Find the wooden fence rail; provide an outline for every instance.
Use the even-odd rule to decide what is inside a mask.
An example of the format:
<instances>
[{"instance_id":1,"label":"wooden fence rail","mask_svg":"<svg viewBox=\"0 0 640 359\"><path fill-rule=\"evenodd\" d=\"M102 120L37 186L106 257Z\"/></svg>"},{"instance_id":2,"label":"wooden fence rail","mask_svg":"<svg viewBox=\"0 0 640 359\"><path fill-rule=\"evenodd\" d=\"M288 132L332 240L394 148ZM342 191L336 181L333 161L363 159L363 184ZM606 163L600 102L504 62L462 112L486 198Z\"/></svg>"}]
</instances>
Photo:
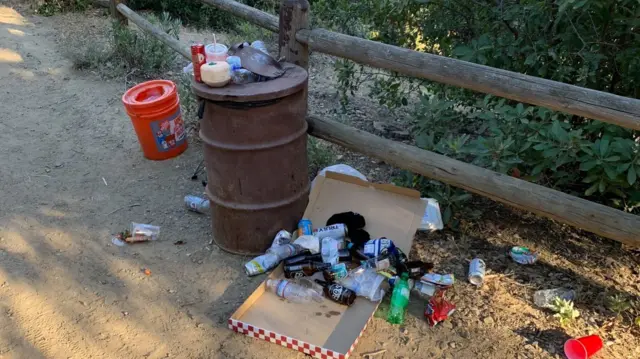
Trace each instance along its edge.
<instances>
[{"instance_id":1,"label":"wooden fence rail","mask_svg":"<svg viewBox=\"0 0 640 359\"><path fill-rule=\"evenodd\" d=\"M308 116L309 134L383 160L388 163L487 197L497 201L584 229L635 247L640 247L640 217L529 182L501 174L412 146L384 139L360 130L329 120ZM116 8L130 21L147 31L179 53L186 59L190 59L190 52L187 47L141 17L123 4L118 4ZM298 30L296 36L312 45L324 41L318 40L327 37L335 37L335 33L324 30ZM345 46L353 45L352 50L371 45L369 41L340 35L341 39L326 41L323 46L334 43L341 43ZM591 91L593 96L604 96L600 92L577 88L570 91ZM229 0L206 0L207 3L236 3ZM246 9L242 4L245 16L250 16L255 11ZM346 46L343 50L331 50L340 56L341 51L348 51ZM378 60L369 61L389 61L380 56ZM236 5L230 6L226 8L237 10ZM391 55L395 54L396 49L389 49ZM635 100L628 99L633 108ZM267 17L260 21L266 22ZM371 47L367 51L374 51Z\"/></svg>"}]
</instances>

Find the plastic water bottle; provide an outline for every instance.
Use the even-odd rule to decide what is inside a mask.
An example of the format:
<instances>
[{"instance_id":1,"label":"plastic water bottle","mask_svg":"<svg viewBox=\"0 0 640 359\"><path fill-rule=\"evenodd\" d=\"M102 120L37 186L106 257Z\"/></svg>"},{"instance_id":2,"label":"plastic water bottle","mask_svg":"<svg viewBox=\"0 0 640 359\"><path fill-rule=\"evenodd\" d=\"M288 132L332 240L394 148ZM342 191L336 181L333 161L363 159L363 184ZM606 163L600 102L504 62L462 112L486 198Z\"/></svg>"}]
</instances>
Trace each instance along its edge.
<instances>
[{"instance_id":1,"label":"plastic water bottle","mask_svg":"<svg viewBox=\"0 0 640 359\"><path fill-rule=\"evenodd\" d=\"M250 46L267 54L269 54L269 53L264 42L260 40L255 40L257 41L253 41Z\"/></svg>"},{"instance_id":2,"label":"plastic water bottle","mask_svg":"<svg viewBox=\"0 0 640 359\"><path fill-rule=\"evenodd\" d=\"M230 69L233 71L242 68L241 61L240 57L236 56L228 56L226 60L226 62L230 65Z\"/></svg>"},{"instance_id":3,"label":"plastic water bottle","mask_svg":"<svg viewBox=\"0 0 640 359\"><path fill-rule=\"evenodd\" d=\"M269 279L266 283L267 290L274 293L280 297L296 303L308 303L313 301L322 302L323 298L321 294L312 289L285 279L279 280Z\"/></svg>"},{"instance_id":4,"label":"plastic water bottle","mask_svg":"<svg viewBox=\"0 0 640 359\"><path fill-rule=\"evenodd\" d=\"M555 288L553 289L541 290L534 292L534 302L538 307L545 308L551 308L553 303L556 298L564 299L570 301L575 299L575 291L570 289L564 288Z\"/></svg>"},{"instance_id":5,"label":"plastic water bottle","mask_svg":"<svg viewBox=\"0 0 640 359\"><path fill-rule=\"evenodd\" d=\"M339 259L338 254L339 249L338 246L338 241L330 237L322 238L321 247L321 253L323 262L329 264L334 265L338 264Z\"/></svg>"},{"instance_id":6,"label":"plastic water bottle","mask_svg":"<svg viewBox=\"0 0 640 359\"><path fill-rule=\"evenodd\" d=\"M395 284L394 289L392 293L391 303L388 316L387 321L392 324L404 324L404 316L407 305L408 307L410 292L408 282L408 273L403 273L399 281Z\"/></svg>"}]
</instances>

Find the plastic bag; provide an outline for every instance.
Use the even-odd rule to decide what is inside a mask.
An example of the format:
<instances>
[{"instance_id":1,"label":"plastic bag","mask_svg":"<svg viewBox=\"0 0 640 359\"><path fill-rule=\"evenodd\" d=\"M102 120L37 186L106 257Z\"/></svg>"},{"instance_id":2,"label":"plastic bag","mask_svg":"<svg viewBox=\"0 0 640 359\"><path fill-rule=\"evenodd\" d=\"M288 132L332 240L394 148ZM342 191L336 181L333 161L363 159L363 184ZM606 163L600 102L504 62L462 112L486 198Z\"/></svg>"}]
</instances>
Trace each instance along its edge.
<instances>
[{"instance_id":1,"label":"plastic bag","mask_svg":"<svg viewBox=\"0 0 640 359\"><path fill-rule=\"evenodd\" d=\"M421 198L421 200L427 204L421 223L418 229L421 230L427 230L431 231L440 230L444 227L440 210L437 200L430 198Z\"/></svg>"},{"instance_id":2,"label":"plastic bag","mask_svg":"<svg viewBox=\"0 0 640 359\"><path fill-rule=\"evenodd\" d=\"M299 237L292 243L302 247L310 250L312 254L320 253L320 242L318 238L312 235L304 235Z\"/></svg>"},{"instance_id":3,"label":"plastic bag","mask_svg":"<svg viewBox=\"0 0 640 359\"><path fill-rule=\"evenodd\" d=\"M325 168L320 171L317 176L325 176L326 171L339 173L356 177L361 179L365 181L368 181L366 177L362 173L358 171L354 168L345 164L337 164ZM315 177L311 185L312 189L315 182Z\"/></svg>"}]
</instances>

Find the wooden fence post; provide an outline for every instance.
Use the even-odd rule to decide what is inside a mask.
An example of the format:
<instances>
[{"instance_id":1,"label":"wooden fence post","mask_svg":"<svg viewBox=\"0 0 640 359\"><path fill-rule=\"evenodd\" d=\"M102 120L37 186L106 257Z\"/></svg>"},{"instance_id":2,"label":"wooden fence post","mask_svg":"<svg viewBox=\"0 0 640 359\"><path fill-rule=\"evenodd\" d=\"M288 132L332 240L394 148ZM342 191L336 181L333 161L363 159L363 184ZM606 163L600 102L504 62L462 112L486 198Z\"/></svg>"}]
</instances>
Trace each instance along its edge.
<instances>
[{"instance_id":1,"label":"wooden fence post","mask_svg":"<svg viewBox=\"0 0 640 359\"><path fill-rule=\"evenodd\" d=\"M288 62L293 63L308 70L309 56L308 45L300 43L296 39L296 32L301 29L307 29L309 24L308 20L309 4L308 0L283 0L281 4L279 16L279 57L284 59Z\"/></svg>"},{"instance_id":2,"label":"wooden fence post","mask_svg":"<svg viewBox=\"0 0 640 359\"><path fill-rule=\"evenodd\" d=\"M120 23L121 25L126 26L128 25L128 19L122 14L118 11L117 6L117 5L121 3L126 5L126 0L109 0L110 10L112 17Z\"/></svg>"}]
</instances>

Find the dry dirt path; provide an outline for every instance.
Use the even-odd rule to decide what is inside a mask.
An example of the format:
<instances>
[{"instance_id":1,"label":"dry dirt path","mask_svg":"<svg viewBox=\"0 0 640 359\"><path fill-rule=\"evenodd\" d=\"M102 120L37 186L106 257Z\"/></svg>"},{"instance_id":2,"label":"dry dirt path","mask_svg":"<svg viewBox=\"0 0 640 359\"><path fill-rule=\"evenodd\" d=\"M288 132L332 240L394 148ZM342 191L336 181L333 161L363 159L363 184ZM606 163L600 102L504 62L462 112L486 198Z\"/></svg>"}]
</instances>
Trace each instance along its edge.
<instances>
[{"instance_id":1,"label":"dry dirt path","mask_svg":"<svg viewBox=\"0 0 640 359\"><path fill-rule=\"evenodd\" d=\"M201 150L196 144L177 159L157 163L143 159L129 121L119 101L124 88L123 81L103 81L87 72L75 72L55 41L55 23L60 19L28 16L0 2L0 200L0 358L78 358L304 358L303 354L233 333L226 328L226 319L264 278L247 279L241 269L245 258L225 254L210 244L209 218L186 212L181 205L184 194L202 192L201 185L188 179L201 157ZM424 302L413 305L405 328L399 329L376 317L362 338L354 355L383 348L388 352L377 358L552 358L559 348L542 350L524 336L485 319L477 308L462 308L455 320L435 329L428 328L421 315ZM126 227L132 221L162 225L161 241L122 248L110 244L110 234ZM465 302L475 304L473 289L464 287ZM494 313L488 296L483 311ZM144 267L153 271L150 277L143 273ZM172 244L181 239L186 245Z\"/></svg>"}]
</instances>

